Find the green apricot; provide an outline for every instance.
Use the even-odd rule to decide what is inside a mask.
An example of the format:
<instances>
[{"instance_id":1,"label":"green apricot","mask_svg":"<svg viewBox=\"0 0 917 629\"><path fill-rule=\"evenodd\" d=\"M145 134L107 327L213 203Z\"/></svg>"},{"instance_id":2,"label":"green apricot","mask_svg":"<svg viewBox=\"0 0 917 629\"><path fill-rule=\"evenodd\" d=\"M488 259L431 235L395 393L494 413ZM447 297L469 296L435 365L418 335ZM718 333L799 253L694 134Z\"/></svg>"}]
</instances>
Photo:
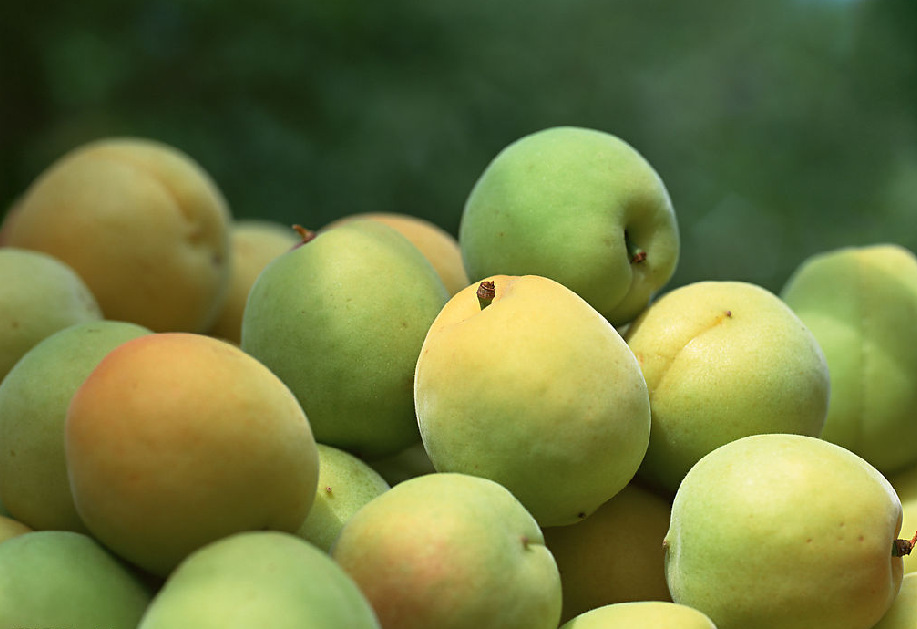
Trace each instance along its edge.
<instances>
[{"instance_id":1,"label":"green apricot","mask_svg":"<svg viewBox=\"0 0 917 629\"><path fill-rule=\"evenodd\" d=\"M694 607L708 615L719 629L809 629L816 627L839 629L871 629L892 605L902 580L902 559L895 550L902 521L902 506L887 479L865 460L846 449L816 437L776 433L746 436L713 450L694 465L682 481L673 501L669 530L665 539L666 578L674 602Z\"/></svg>"},{"instance_id":2,"label":"green apricot","mask_svg":"<svg viewBox=\"0 0 917 629\"><path fill-rule=\"evenodd\" d=\"M103 315L95 297L82 279L70 266L48 254L35 251L5 247L0 250L0 380L2 380L15 364L29 349L49 335L73 324L103 319Z\"/></svg>"},{"instance_id":3,"label":"green apricot","mask_svg":"<svg viewBox=\"0 0 917 629\"><path fill-rule=\"evenodd\" d=\"M89 536L71 531L35 531L22 534L0 543L0 628L60 627L70 629L135 629L152 597L149 588L136 573Z\"/></svg>"},{"instance_id":4,"label":"green apricot","mask_svg":"<svg viewBox=\"0 0 917 629\"><path fill-rule=\"evenodd\" d=\"M309 419L317 442L351 451L362 458L380 457L396 453L420 440L412 394L414 369L426 332L450 296L437 273L422 253L394 228L372 219L359 219L316 233L311 240L273 260L261 273L250 291L242 322L241 348L271 369L296 396Z\"/></svg>"},{"instance_id":5,"label":"green apricot","mask_svg":"<svg viewBox=\"0 0 917 629\"><path fill-rule=\"evenodd\" d=\"M276 629L335 628L348 629L380 629L372 608L351 578L322 550L290 533L274 531L250 531L233 534L202 547L190 555L171 573L142 618L137 629L250 629L258 626Z\"/></svg>"},{"instance_id":6,"label":"green apricot","mask_svg":"<svg viewBox=\"0 0 917 629\"><path fill-rule=\"evenodd\" d=\"M73 395L89 374L108 352L120 344L151 331L137 324L103 320L75 324L48 336L26 353L0 384L0 496L14 517L32 528L40 530L68 530L88 532L75 508L68 478L64 448L64 428L67 409Z\"/></svg>"},{"instance_id":7,"label":"green apricot","mask_svg":"<svg viewBox=\"0 0 917 629\"><path fill-rule=\"evenodd\" d=\"M830 400L822 438L852 450L866 459L884 473L890 474L917 463L917 446L911 439L901 437L911 432L917 400L917 337L913 323L917 320L917 257L910 251L895 244L878 244L865 247L848 247L815 254L801 264L784 285L781 296L813 333L823 350L831 377Z\"/></svg>"},{"instance_id":8,"label":"green apricot","mask_svg":"<svg viewBox=\"0 0 917 629\"><path fill-rule=\"evenodd\" d=\"M519 139L503 149L488 165L475 184L464 206L458 237L468 278L475 282L492 275L539 275L553 279L573 290L616 326L632 320L674 273L679 256L679 232L670 197L657 172L635 148L614 135L593 129L565 126L545 129Z\"/></svg>"},{"instance_id":9,"label":"green apricot","mask_svg":"<svg viewBox=\"0 0 917 629\"><path fill-rule=\"evenodd\" d=\"M340 531L345 524L362 506L389 489L388 483L368 464L347 452L327 445L317 444L319 455L319 475L316 496L306 519L296 532L298 536L314 544L326 552L330 550Z\"/></svg>"}]
</instances>

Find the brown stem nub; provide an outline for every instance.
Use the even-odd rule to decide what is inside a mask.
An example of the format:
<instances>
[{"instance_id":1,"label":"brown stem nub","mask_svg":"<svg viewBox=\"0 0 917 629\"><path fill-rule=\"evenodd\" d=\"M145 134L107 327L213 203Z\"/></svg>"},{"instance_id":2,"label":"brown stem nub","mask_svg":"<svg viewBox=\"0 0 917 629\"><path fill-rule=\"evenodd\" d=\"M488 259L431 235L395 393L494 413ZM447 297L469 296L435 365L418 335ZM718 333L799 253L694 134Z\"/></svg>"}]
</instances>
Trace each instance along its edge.
<instances>
[{"instance_id":1,"label":"brown stem nub","mask_svg":"<svg viewBox=\"0 0 917 629\"><path fill-rule=\"evenodd\" d=\"M488 306L493 300L495 296L495 283L492 281L482 281L479 286L476 292L476 295L478 299L482 310Z\"/></svg>"},{"instance_id":2,"label":"brown stem nub","mask_svg":"<svg viewBox=\"0 0 917 629\"><path fill-rule=\"evenodd\" d=\"M647 257L647 253L636 245L630 240L628 232L625 229L624 235L625 239L625 243L630 261L632 263L637 263L644 262Z\"/></svg>"},{"instance_id":3,"label":"brown stem nub","mask_svg":"<svg viewBox=\"0 0 917 629\"><path fill-rule=\"evenodd\" d=\"M299 235L301 239L301 242L296 244L294 248L301 246L307 243L316 237L316 232L312 230L307 229L295 223L292 227Z\"/></svg>"},{"instance_id":4,"label":"brown stem nub","mask_svg":"<svg viewBox=\"0 0 917 629\"><path fill-rule=\"evenodd\" d=\"M893 543L892 556L897 557L902 557L911 553L917 543L917 532L911 540L898 539Z\"/></svg>"}]
</instances>

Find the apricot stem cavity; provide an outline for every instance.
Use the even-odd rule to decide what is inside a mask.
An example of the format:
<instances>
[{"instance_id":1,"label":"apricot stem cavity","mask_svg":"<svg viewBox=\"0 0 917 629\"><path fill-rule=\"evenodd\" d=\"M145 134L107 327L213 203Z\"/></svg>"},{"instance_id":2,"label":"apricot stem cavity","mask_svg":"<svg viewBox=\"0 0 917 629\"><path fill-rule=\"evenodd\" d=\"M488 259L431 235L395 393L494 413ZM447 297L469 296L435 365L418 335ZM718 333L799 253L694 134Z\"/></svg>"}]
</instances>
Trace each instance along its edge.
<instances>
[{"instance_id":1,"label":"apricot stem cavity","mask_svg":"<svg viewBox=\"0 0 917 629\"><path fill-rule=\"evenodd\" d=\"M644 262L647 257L647 253L636 245L629 237L627 230L624 233L625 242L630 262L633 263L637 263Z\"/></svg>"},{"instance_id":2,"label":"apricot stem cavity","mask_svg":"<svg viewBox=\"0 0 917 629\"><path fill-rule=\"evenodd\" d=\"M917 533L915 533L914 537L909 540L898 539L893 543L892 554L895 557L902 557L910 554L917 543Z\"/></svg>"},{"instance_id":3,"label":"apricot stem cavity","mask_svg":"<svg viewBox=\"0 0 917 629\"><path fill-rule=\"evenodd\" d=\"M495 296L495 283L492 281L482 281L479 286L476 292L477 297L482 310L492 303Z\"/></svg>"}]
</instances>

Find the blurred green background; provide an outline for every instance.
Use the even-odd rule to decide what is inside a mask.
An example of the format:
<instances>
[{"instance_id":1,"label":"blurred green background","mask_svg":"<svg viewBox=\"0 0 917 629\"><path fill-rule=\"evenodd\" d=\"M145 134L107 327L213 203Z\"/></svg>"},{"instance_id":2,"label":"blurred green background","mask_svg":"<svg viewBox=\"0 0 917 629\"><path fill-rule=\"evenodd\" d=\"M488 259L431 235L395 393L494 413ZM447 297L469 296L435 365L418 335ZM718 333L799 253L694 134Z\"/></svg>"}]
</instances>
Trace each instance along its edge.
<instances>
[{"instance_id":1,"label":"blurred green background","mask_svg":"<svg viewBox=\"0 0 917 629\"><path fill-rule=\"evenodd\" d=\"M172 144L192 156L214 176L238 218L263 217L315 228L346 214L371 211L399 212L423 217L456 234L466 196L489 160L510 141L546 127L571 123L611 132L631 143L656 167L670 191L682 231L682 258L670 287L701 279L745 279L777 291L794 268L810 253L840 246L886 241L917 249L917 8L915 0L576 0L428 1L292 0L189 2L98 0L50 4L6 2L0 12L0 207L7 208L42 169L66 150L99 136L142 135Z\"/></svg>"}]
</instances>

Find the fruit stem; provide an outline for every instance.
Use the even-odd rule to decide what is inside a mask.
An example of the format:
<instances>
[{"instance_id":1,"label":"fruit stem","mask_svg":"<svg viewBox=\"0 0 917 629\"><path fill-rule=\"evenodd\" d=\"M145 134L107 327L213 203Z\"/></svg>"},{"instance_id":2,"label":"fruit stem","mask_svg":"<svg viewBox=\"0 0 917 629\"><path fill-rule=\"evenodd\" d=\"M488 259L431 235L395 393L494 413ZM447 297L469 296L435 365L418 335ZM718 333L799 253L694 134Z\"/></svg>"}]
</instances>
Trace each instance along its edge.
<instances>
[{"instance_id":1,"label":"fruit stem","mask_svg":"<svg viewBox=\"0 0 917 629\"><path fill-rule=\"evenodd\" d=\"M296 244L295 248L307 243L316 237L316 232L312 230L307 229L297 224L292 225L292 227L300 236L301 242Z\"/></svg>"},{"instance_id":2,"label":"fruit stem","mask_svg":"<svg viewBox=\"0 0 917 629\"><path fill-rule=\"evenodd\" d=\"M909 555L917 544L917 532L911 540L898 539L893 543L892 556L897 557L901 557L907 555Z\"/></svg>"},{"instance_id":3,"label":"fruit stem","mask_svg":"<svg viewBox=\"0 0 917 629\"><path fill-rule=\"evenodd\" d=\"M625 242L629 258L631 263L639 263L645 261L647 257L647 253L636 245L633 242L629 237L627 230L624 233Z\"/></svg>"},{"instance_id":4,"label":"fruit stem","mask_svg":"<svg viewBox=\"0 0 917 629\"><path fill-rule=\"evenodd\" d=\"M477 297L482 310L492 303L495 296L495 283L492 281L482 281L479 286L476 292Z\"/></svg>"}]
</instances>

